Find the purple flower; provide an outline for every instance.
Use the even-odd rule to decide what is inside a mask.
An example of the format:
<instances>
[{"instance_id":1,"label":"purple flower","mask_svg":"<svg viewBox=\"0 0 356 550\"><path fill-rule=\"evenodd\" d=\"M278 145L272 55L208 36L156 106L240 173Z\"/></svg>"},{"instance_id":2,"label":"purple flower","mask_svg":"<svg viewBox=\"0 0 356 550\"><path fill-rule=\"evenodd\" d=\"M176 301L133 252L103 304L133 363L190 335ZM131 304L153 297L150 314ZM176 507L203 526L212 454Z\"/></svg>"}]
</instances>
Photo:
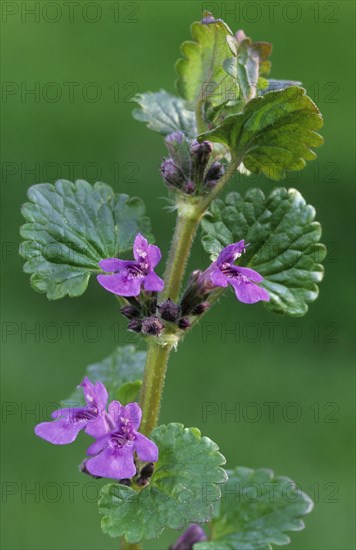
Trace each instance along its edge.
<instances>
[{"instance_id":1,"label":"purple flower","mask_svg":"<svg viewBox=\"0 0 356 550\"><path fill-rule=\"evenodd\" d=\"M105 387L102 383L98 382L94 384L86 377L81 384L86 402L86 406L79 408L65 408L54 411L51 416L54 420L51 422L44 422L37 425L35 429L35 434L53 444L62 445L72 443L76 438L79 432L83 429L90 435L97 438L100 437L108 431L109 427L106 418L105 410L108 399L108 395Z\"/></svg>"},{"instance_id":2,"label":"purple flower","mask_svg":"<svg viewBox=\"0 0 356 550\"><path fill-rule=\"evenodd\" d=\"M140 294L142 288L146 291L160 292L164 286L164 282L154 271L161 258L161 254L160 249L156 246L150 245L146 239L139 233L136 237L134 242L133 249L134 261L126 261L115 258L111 258L100 261L99 265L104 271L114 273L110 275L97 275L98 282L108 291L121 296L136 296Z\"/></svg>"},{"instance_id":3,"label":"purple flower","mask_svg":"<svg viewBox=\"0 0 356 550\"><path fill-rule=\"evenodd\" d=\"M86 467L89 473L95 476L105 477L117 479L124 479L133 477L136 473L136 467L134 461L134 452L136 452L140 460L144 462L156 462L158 459L158 449L155 443L136 431L138 430L141 420L142 411L137 403L130 403L123 407L118 401L113 401L109 406L109 415L111 419L113 428L110 432L100 438L88 448L87 453L90 457L86 462Z\"/></svg>"},{"instance_id":4,"label":"purple flower","mask_svg":"<svg viewBox=\"0 0 356 550\"><path fill-rule=\"evenodd\" d=\"M267 291L256 284L261 282L263 278L259 273L249 268L237 266L235 262L245 251L246 246L243 239L226 247L222 250L217 259L201 276L206 282L210 282L214 287L227 287L229 283L234 289L237 299L242 302L250 304L260 301L269 301L270 297Z\"/></svg>"}]
</instances>

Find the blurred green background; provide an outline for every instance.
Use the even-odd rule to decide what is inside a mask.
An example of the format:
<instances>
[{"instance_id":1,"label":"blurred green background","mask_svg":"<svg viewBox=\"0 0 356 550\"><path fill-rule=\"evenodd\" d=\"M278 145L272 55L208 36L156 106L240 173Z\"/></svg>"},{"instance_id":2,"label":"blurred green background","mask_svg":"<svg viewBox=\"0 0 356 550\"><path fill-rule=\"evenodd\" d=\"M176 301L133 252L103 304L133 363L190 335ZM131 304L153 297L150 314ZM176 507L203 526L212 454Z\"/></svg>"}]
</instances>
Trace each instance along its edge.
<instances>
[{"instance_id":1,"label":"blurred green background","mask_svg":"<svg viewBox=\"0 0 356 550\"><path fill-rule=\"evenodd\" d=\"M174 219L166 209L166 193L157 169L165 152L162 138L132 119L130 97L138 91L165 89L174 93L174 64L182 41L189 38L189 23L200 18L203 7L209 7L235 30L242 28L255 39L273 42L272 78L300 79L325 115L325 144L318 152L318 162L310 163L302 174L293 174L281 184L298 188L309 203L315 205L329 253L319 299L303 319L282 318L266 312L261 305L246 306L227 296L172 356L167 379L161 422L175 421L198 427L219 444L230 466L271 467L277 474L291 476L317 503L304 531L292 534L291 549L354 549L353 440L353 252L352 231L354 187L353 79L354 2L237 2L153 1L45 2L2 2L2 244L3 294L2 327L3 467L2 471L3 509L2 549L115 549L119 542L102 535L95 500L98 483L76 472L88 440L83 435L75 445L56 448L34 437L33 426L48 416L49 404L68 396L81 378L86 365L106 357L117 344L129 341L114 300L93 281L84 297L51 302L31 289L16 251L19 244L20 208L30 184L64 178L101 179L120 191L144 198L159 246L167 253ZM263 178L241 178L233 187L243 191L257 184L267 192L276 184ZM145 549L164 549L178 534L168 532L158 541L146 542ZM197 242L190 261L191 268L201 266L206 259ZM276 402L274 418L269 417L267 403ZM240 409L240 416L224 415L224 409ZM215 413L203 415L208 402Z\"/></svg>"}]
</instances>

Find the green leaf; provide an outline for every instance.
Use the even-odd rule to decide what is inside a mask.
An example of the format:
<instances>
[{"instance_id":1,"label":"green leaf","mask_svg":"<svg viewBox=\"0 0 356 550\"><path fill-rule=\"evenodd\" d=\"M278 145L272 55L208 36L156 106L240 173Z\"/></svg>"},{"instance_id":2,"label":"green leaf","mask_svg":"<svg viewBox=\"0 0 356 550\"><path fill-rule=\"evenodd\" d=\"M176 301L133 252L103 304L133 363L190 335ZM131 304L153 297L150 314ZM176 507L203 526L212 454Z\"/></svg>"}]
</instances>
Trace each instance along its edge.
<instances>
[{"instance_id":1,"label":"green leaf","mask_svg":"<svg viewBox=\"0 0 356 550\"><path fill-rule=\"evenodd\" d=\"M151 92L136 95L133 99L140 105L140 109L135 109L132 114L136 120L146 122L149 128L161 134L166 135L175 131L181 131L191 137L196 136L197 131L194 112L188 109L187 104L184 100L165 91L163 90L155 93Z\"/></svg>"},{"instance_id":2,"label":"green leaf","mask_svg":"<svg viewBox=\"0 0 356 550\"><path fill-rule=\"evenodd\" d=\"M323 142L323 138L315 131L323 125L323 119L318 109L311 99L305 95L305 89L292 86L280 91L270 92L253 99L247 103L242 113L234 114L225 118L221 124L212 130L200 135L198 139L202 141L206 139L224 143L229 146L232 157L239 163L243 161L245 168L254 173L263 173L269 178L277 180L283 178L288 170L300 170L304 168L307 160L312 160L317 157L310 147L319 147Z\"/></svg>"},{"instance_id":3,"label":"green leaf","mask_svg":"<svg viewBox=\"0 0 356 550\"><path fill-rule=\"evenodd\" d=\"M207 437L202 437L198 428L184 428L182 424L173 423L160 426L153 431L150 437L159 446L159 458L149 485L141 491L119 484L108 484L102 488L99 500L99 512L104 515L102 519L102 528L104 532L114 537L124 536L129 543L139 542L142 538L151 539L158 537L164 528L181 529L189 522L202 523L208 521L211 517L214 503L220 498L219 484L227 480L226 473L220 466L225 463L225 459L218 451L218 446Z\"/></svg>"},{"instance_id":4,"label":"green leaf","mask_svg":"<svg viewBox=\"0 0 356 550\"><path fill-rule=\"evenodd\" d=\"M142 380L136 380L131 382L127 382L120 387L115 394L113 398L118 401L122 404L126 404L130 402L138 401L138 396L141 389L142 384Z\"/></svg>"},{"instance_id":5,"label":"green leaf","mask_svg":"<svg viewBox=\"0 0 356 550\"><path fill-rule=\"evenodd\" d=\"M238 31L237 36L228 38L229 45L234 56L224 61L224 68L236 81L239 87L242 97L246 102L256 96L259 83L260 76L268 73L271 64L267 60L272 51L272 45L266 42L258 42L254 43L251 39L245 35L243 31Z\"/></svg>"},{"instance_id":6,"label":"green leaf","mask_svg":"<svg viewBox=\"0 0 356 550\"><path fill-rule=\"evenodd\" d=\"M49 299L58 299L68 295L72 297L79 296L85 292L91 274L101 272L98 263L101 259L119 256L131 250L133 241L138 232L142 232L147 238L152 239L150 232L150 220L146 217L144 203L138 198L132 198L124 194L115 194L110 186L100 182L92 185L80 179L74 183L64 180L60 180L53 184L38 184L29 188L28 197L31 202L25 203L22 208L22 213L27 222L20 229L21 236L25 239L20 248L20 253L25 260L24 271L31 274L31 285L36 291L46 293Z\"/></svg>"},{"instance_id":7,"label":"green leaf","mask_svg":"<svg viewBox=\"0 0 356 550\"><path fill-rule=\"evenodd\" d=\"M318 295L317 283L323 279L323 267L318 263L325 258L326 248L319 242L321 235L321 225L314 221L315 211L313 207L307 204L299 192L293 189L275 188L267 198L260 189L249 189L244 196L235 192L229 193L225 200L215 200L207 214L202 221L203 235L202 245L214 260L222 248L243 238L249 245L239 260L239 265L251 267L260 273L265 279L261 284L270 294L270 302L263 302L266 308L277 313L284 313L294 316L302 316L308 311L307 303L314 301Z\"/></svg>"},{"instance_id":8,"label":"green leaf","mask_svg":"<svg viewBox=\"0 0 356 550\"><path fill-rule=\"evenodd\" d=\"M122 404L134 401L139 391L141 386L146 358L146 352L139 351L132 345L117 347L114 352L106 358L99 362L88 366L84 375L88 377L92 383L102 382L105 386L109 394L109 401L114 400L118 400ZM65 406L84 404L83 391L79 386L69 398L62 402Z\"/></svg>"},{"instance_id":9,"label":"green leaf","mask_svg":"<svg viewBox=\"0 0 356 550\"><path fill-rule=\"evenodd\" d=\"M193 108L198 98L209 101L212 106L223 104L227 99L235 99L238 94L238 88L232 77L224 70L223 62L232 55L226 37L232 37L232 33L228 26L220 19L216 20L206 12L204 20L210 17L212 22L207 24L199 22L193 23L191 30L193 41L185 41L181 47L182 58L177 61L176 68L178 74L177 87L180 94Z\"/></svg>"},{"instance_id":10,"label":"green leaf","mask_svg":"<svg viewBox=\"0 0 356 550\"><path fill-rule=\"evenodd\" d=\"M285 477L276 477L272 470L262 469L255 470L239 467L232 471L228 471L228 482L223 487L221 502L217 504L215 515L211 526L212 540L198 543L194 545L194 550L263 550L272 548L271 544L284 545L289 543L290 539L286 532L302 530L305 526L301 518L312 511L313 503L309 497L298 489L293 481Z\"/></svg>"}]
</instances>

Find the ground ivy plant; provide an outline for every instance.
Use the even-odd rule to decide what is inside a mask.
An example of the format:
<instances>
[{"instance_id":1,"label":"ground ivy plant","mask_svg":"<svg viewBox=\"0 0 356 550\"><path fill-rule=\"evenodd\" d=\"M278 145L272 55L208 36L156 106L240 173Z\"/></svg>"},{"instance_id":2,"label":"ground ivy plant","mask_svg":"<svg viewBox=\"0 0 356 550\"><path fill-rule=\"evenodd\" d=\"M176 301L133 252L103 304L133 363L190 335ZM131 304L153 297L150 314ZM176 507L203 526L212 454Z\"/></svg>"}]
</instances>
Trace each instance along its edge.
<instances>
[{"instance_id":1,"label":"ground ivy plant","mask_svg":"<svg viewBox=\"0 0 356 550\"><path fill-rule=\"evenodd\" d=\"M22 212L26 222L20 229L23 240L20 251L33 288L52 300L84 294L91 276L120 303L120 313L127 318L127 329L140 335L147 351L139 351L133 346L119 347L101 362L88 367L77 390L65 400L50 420L35 427L36 435L55 445L71 444L82 430L93 439L79 468L85 475L109 480L102 485L99 502L102 531L113 537L120 537L124 548L139 548L142 540L158 538L164 529L183 530L171 550L262 549L289 543L287 532L304 528L302 517L312 509L312 501L290 480L265 469L253 470L240 466L224 471L225 460L216 443L193 428L175 422L158 426L160 405L169 356L224 292L259 311L258 301L274 313L301 316L307 312L308 304L316 299L323 274L321 263L325 255L320 226L315 220L315 211L296 190L276 186L266 195L259 189L249 189L244 195L233 189L224 196L228 181L239 171L245 175L260 173L275 181L283 178L289 170L302 170L323 141L317 130L323 125L320 112L298 81L269 80L271 45L265 42L254 42L241 31L233 33L223 21L206 12L202 20L192 25L192 40L183 43L177 65L177 96L162 90L137 95L133 117L164 136L167 153L160 170L177 220L163 278L156 272L161 272L161 252L154 240L142 200L114 192L108 184L61 181L31 186ZM199 237L212 262L204 269L198 265L182 288L188 256L199 227Z\"/></svg>"}]
</instances>

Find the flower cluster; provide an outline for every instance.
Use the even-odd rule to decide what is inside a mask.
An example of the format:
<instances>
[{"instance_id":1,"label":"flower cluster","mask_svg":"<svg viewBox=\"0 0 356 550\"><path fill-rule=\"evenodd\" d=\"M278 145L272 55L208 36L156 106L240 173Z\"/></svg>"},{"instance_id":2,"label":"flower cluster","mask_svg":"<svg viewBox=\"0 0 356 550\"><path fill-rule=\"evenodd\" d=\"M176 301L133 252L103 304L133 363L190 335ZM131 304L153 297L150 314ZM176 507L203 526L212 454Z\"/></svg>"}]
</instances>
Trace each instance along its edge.
<instances>
[{"instance_id":1,"label":"flower cluster","mask_svg":"<svg viewBox=\"0 0 356 550\"><path fill-rule=\"evenodd\" d=\"M209 192L217 183L224 173L224 165L218 161L212 161L211 158L213 150L212 144L206 140L200 143L196 140L189 141L182 131L178 131L168 135L165 140L166 145L170 156L162 161L161 168L161 174L166 184L171 190L182 193L186 195L200 195Z\"/></svg>"},{"instance_id":2,"label":"flower cluster","mask_svg":"<svg viewBox=\"0 0 356 550\"><path fill-rule=\"evenodd\" d=\"M108 394L104 385L99 382L94 384L86 377L81 384L83 390L86 406L77 408L65 408L54 411L51 415L54 421L39 423L35 429L36 435L49 442L58 445L70 444L74 441L81 429L97 440L87 450L88 457L81 466L82 471L96 477L106 477L120 480L129 479L136 475L135 453L142 462L152 463L158 461L158 449L155 443L137 431L140 425L142 413L138 403L130 403L124 406L117 401L112 401L107 408Z\"/></svg>"},{"instance_id":3,"label":"flower cluster","mask_svg":"<svg viewBox=\"0 0 356 550\"><path fill-rule=\"evenodd\" d=\"M121 313L129 319L128 329L147 336L159 336L167 327L172 329L172 325L183 331L191 326L191 316L198 316L202 314L210 307L209 296L220 287L232 286L239 301L248 304L252 304L261 301L269 301L270 297L267 291L258 284L263 281L263 277L253 269L239 266L235 264L245 251L247 246L243 240L229 245L222 250L217 259L204 272L197 270L192 274L187 288L179 305L169 298L162 302L158 302L157 293L164 288L164 282L154 271L161 258L161 253L158 247L151 244L139 233L135 239L133 247L134 261L129 261L112 258L102 260L99 264L102 269L112 273L98 275L98 281L107 290L115 294L125 297L128 303L121 308Z\"/></svg>"}]
</instances>

